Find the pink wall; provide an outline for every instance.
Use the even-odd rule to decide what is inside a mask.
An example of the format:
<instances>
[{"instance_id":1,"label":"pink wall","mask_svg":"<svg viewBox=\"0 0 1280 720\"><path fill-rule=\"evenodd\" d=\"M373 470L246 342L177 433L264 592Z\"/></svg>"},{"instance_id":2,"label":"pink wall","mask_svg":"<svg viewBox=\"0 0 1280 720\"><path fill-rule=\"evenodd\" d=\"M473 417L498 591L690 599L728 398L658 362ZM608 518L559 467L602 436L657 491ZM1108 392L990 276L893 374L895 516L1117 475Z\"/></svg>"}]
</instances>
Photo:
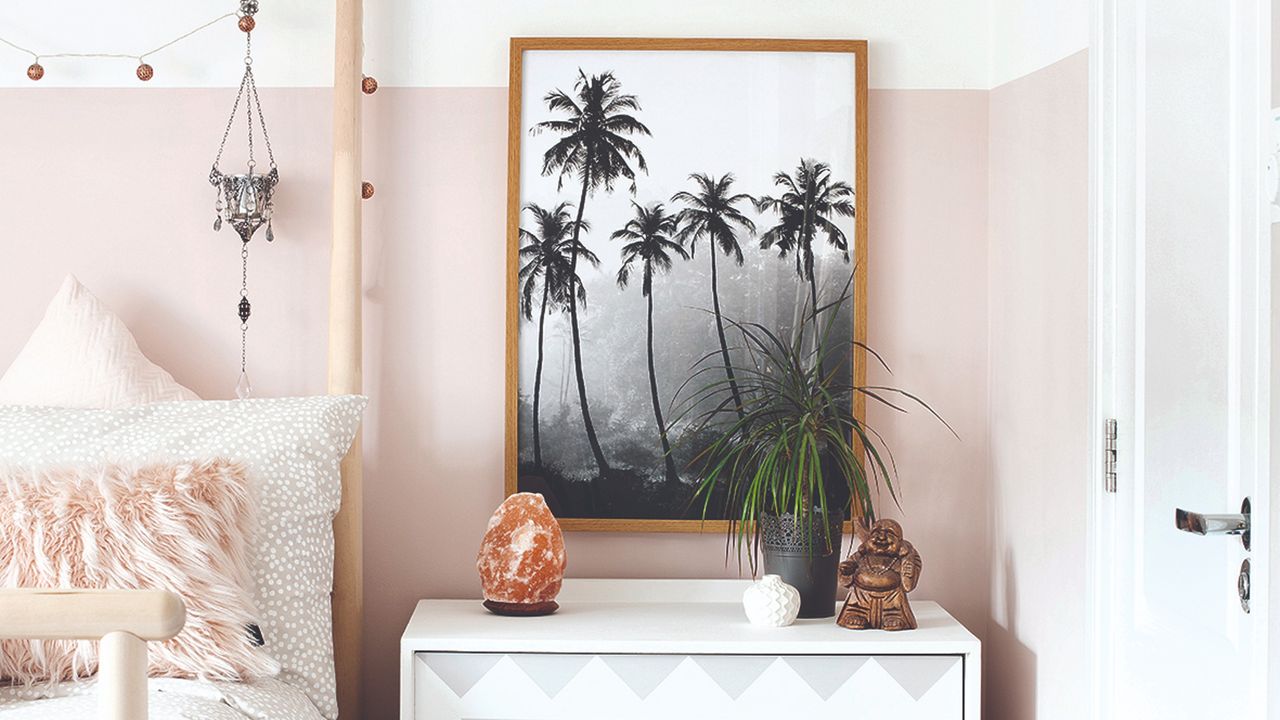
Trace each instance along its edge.
<instances>
[{"instance_id":1,"label":"pink wall","mask_svg":"<svg viewBox=\"0 0 1280 720\"><path fill-rule=\"evenodd\" d=\"M1089 398L1088 267L1088 57L1085 51L990 91L989 182L990 199L988 260L990 329L990 515L991 614L984 641L986 718L1077 718L1086 696L1089 664L1085 618Z\"/></svg>"},{"instance_id":2,"label":"pink wall","mask_svg":"<svg viewBox=\"0 0 1280 720\"><path fill-rule=\"evenodd\" d=\"M368 644L366 675L378 715L385 716L394 687L395 641L415 600L424 596L474 597L478 592L472 548L502 492L503 326L506 92L496 89L391 90L368 125L371 176L381 187L370 217L368 387L376 401L368 460L366 502ZM929 563L919 596L938 598L972 628L984 627L987 602L984 548L986 439L985 93L956 91L873 91L871 96L870 339L895 368L895 381L924 395L961 432L962 443L922 416L877 418L895 446L905 487L906 526ZM606 577L703 577L727 575L722 536L571 534L568 539L571 575ZM427 312L427 308L460 308L453 312Z\"/></svg>"},{"instance_id":3,"label":"pink wall","mask_svg":"<svg viewBox=\"0 0 1280 720\"><path fill-rule=\"evenodd\" d=\"M396 694L396 642L415 599L426 596L476 596L473 553L489 514L502 497L506 89L502 88L382 89L366 105L366 174L379 190L366 209L366 389L373 399L366 439L367 718L392 718ZM131 324L144 351L205 397L228 397L236 380L238 249L232 234L211 232L213 194L205 179L232 96L229 90L107 90L36 88L0 91L0 137L7 138L0 167L0 302L8 316L0 331L0 366L18 350L64 273L73 271ZM985 634L988 610L987 383L987 92L878 90L870 96L870 340L895 369L894 381L921 394L958 429L961 442L921 415L875 418L894 446L902 474L906 528L927 561L918 597L938 599L979 635ZM329 171L328 91L280 88L262 91L283 176L275 244L254 240L250 282L255 311L250 338L251 377L262 396L323 392ZM570 574L581 576L725 576L723 538L670 535L570 535Z\"/></svg>"},{"instance_id":4,"label":"pink wall","mask_svg":"<svg viewBox=\"0 0 1280 720\"><path fill-rule=\"evenodd\" d=\"M25 340L65 273L74 272L126 320L145 352L206 398L231 396L238 374L238 334L239 242L231 232L212 233L214 191L206 180L235 90L54 89L0 90L0 271L0 300L6 312L0 332L0 365L5 366ZM254 306L250 343L251 376L262 393L284 395L320 392L324 389L329 211L330 130L327 120L327 90L262 90L262 96L277 134L276 149L285 179L278 196L282 211L274 245L256 240L251 248L250 293Z\"/></svg>"}]
</instances>

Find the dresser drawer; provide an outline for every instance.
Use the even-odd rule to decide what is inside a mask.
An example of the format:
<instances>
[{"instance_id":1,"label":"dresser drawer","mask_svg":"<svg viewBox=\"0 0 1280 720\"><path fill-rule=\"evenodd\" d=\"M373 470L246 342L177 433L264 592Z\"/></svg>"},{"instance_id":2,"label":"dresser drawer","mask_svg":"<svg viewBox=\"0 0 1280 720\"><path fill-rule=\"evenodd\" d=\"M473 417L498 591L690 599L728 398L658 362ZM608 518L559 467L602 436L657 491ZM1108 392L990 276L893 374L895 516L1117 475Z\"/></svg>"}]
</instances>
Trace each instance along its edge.
<instances>
[{"instance_id":1,"label":"dresser drawer","mask_svg":"<svg viewBox=\"0 0 1280 720\"><path fill-rule=\"evenodd\" d=\"M964 716L964 655L771 655L585 654L417 652L412 663L414 720L706 720L713 717L740 720L775 720L788 717L854 717L884 717L899 720L961 720Z\"/></svg>"}]
</instances>

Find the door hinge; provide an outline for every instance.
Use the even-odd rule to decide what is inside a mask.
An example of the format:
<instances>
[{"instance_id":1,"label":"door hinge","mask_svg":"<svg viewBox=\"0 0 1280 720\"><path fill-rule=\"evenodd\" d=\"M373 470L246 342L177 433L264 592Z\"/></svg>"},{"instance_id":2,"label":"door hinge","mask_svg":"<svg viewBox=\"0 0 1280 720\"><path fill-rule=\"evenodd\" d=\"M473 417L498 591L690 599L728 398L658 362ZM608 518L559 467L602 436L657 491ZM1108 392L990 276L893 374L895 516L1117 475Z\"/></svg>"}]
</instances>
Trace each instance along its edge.
<instances>
[{"instance_id":1,"label":"door hinge","mask_svg":"<svg viewBox=\"0 0 1280 720\"><path fill-rule=\"evenodd\" d=\"M1103 458L1104 470L1104 490L1108 493L1115 493L1117 489L1117 440L1118 430L1117 421L1113 418L1109 418L1105 421L1104 432Z\"/></svg>"}]
</instances>

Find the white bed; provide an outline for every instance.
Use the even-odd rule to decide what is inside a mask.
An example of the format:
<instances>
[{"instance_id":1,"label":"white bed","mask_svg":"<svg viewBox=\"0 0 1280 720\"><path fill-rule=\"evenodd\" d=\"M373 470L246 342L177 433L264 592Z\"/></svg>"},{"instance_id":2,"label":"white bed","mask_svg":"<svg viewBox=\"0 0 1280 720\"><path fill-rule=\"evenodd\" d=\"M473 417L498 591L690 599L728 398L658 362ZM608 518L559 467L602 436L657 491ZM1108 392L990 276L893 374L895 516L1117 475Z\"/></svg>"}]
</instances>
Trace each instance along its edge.
<instances>
[{"instance_id":1,"label":"white bed","mask_svg":"<svg viewBox=\"0 0 1280 720\"><path fill-rule=\"evenodd\" d=\"M322 720L322 716L302 691L278 680L266 679L249 683L232 683L160 678L150 680L148 691L150 719L158 720ZM29 688L15 687L0 687L0 720L81 720L94 717L98 714L97 681L92 679L81 683L63 683Z\"/></svg>"}]
</instances>

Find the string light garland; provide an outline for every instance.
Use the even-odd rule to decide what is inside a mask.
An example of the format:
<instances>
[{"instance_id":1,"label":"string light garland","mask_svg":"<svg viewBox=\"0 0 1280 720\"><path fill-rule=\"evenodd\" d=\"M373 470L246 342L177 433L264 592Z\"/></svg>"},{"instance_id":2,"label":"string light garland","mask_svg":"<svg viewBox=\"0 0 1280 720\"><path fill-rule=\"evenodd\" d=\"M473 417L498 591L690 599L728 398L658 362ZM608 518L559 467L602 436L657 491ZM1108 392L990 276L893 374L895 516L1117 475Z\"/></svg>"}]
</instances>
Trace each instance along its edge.
<instances>
[{"instance_id":1,"label":"string light garland","mask_svg":"<svg viewBox=\"0 0 1280 720\"><path fill-rule=\"evenodd\" d=\"M147 58L160 52L226 19L238 17L239 12L228 12L204 23L183 34L148 51L141 54L108 52L73 52L39 53L0 36L0 43L13 49L31 56L33 61L28 67L26 73L28 78L33 81L40 81L46 73L41 60L58 59L128 59L137 61L136 77L143 82L151 81L155 74L154 67L147 62ZM248 20L250 31L253 26L253 17L245 16L239 21L244 32L243 20Z\"/></svg>"},{"instance_id":2,"label":"string light garland","mask_svg":"<svg viewBox=\"0 0 1280 720\"><path fill-rule=\"evenodd\" d=\"M365 95L372 95L378 90L378 81L374 77L367 75L362 75L361 90ZM361 196L363 200L370 200L374 195L376 190L372 182L364 181L361 185Z\"/></svg>"}]
</instances>

